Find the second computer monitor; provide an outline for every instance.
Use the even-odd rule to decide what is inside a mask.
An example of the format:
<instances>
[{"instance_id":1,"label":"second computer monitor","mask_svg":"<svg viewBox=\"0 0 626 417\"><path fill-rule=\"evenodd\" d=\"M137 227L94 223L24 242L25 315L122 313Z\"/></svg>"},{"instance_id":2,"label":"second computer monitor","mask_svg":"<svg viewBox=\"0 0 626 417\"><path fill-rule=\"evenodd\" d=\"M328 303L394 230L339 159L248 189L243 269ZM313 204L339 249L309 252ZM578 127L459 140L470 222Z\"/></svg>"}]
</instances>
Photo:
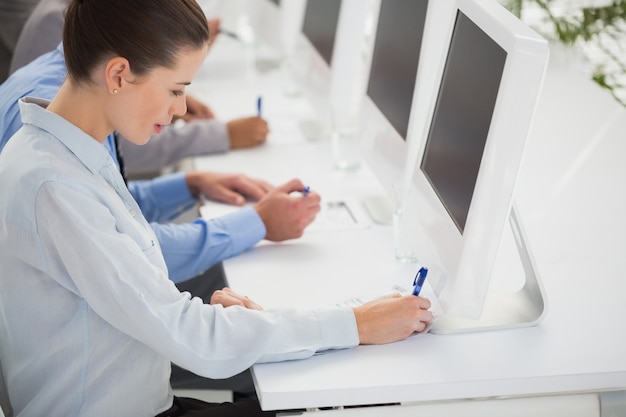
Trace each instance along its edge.
<instances>
[{"instance_id":1,"label":"second computer monitor","mask_svg":"<svg viewBox=\"0 0 626 417\"><path fill-rule=\"evenodd\" d=\"M331 59L333 51L337 26L341 4L341 0L308 0L303 25L303 33L312 44L325 61L327 65L331 65Z\"/></svg>"},{"instance_id":2,"label":"second computer monitor","mask_svg":"<svg viewBox=\"0 0 626 417\"><path fill-rule=\"evenodd\" d=\"M417 70L419 61L423 30L428 4L428 0L382 0L381 2L367 93L373 102L391 123L402 138L406 138Z\"/></svg>"},{"instance_id":3,"label":"second computer monitor","mask_svg":"<svg viewBox=\"0 0 626 417\"><path fill-rule=\"evenodd\" d=\"M422 62L422 45L427 15L432 7L440 1L416 0L381 0L376 18L371 63L364 106L364 118L365 127L360 140L360 150L362 158L373 172L385 191L385 195L376 195L364 202L376 218L385 223L390 221L389 208L393 185L402 177L408 146L406 139L417 106L413 102L414 94L418 94L416 87L416 75Z\"/></svg>"}]
</instances>

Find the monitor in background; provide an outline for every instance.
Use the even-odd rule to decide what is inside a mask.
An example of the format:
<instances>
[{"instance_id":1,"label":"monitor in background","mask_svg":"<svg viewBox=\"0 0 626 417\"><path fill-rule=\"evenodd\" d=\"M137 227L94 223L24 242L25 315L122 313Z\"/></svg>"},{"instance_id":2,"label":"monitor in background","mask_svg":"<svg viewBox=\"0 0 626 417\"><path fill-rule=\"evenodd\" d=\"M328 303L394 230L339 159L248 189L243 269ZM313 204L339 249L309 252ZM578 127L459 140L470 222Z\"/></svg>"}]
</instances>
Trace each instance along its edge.
<instances>
[{"instance_id":1,"label":"monitor in background","mask_svg":"<svg viewBox=\"0 0 626 417\"><path fill-rule=\"evenodd\" d=\"M304 69L301 73L301 83L306 86L305 90L311 103L316 111L317 117L304 119L299 122L299 127L304 136L308 139L314 141L326 138L330 135L330 112L328 100L330 85L332 56L334 52L340 12L341 8L347 3L355 0L307 0L302 28L304 46L299 56L299 65L304 65Z\"/></svg>"},{"instance_id":2,"label":"monitor in background","mask_svg":"<svg viewBox=\"0 0 626 417\"><path fill-rule=\"evenodd\" d=\"M361 157L371 169L385 190L385 194L371 195L364 200L364 204L372 217L377 223L391 224L393 214L392 189L402 176L407 150L406 136L409 129L413 107L420 104L412 104L415 90L416 76L421 61L422 43L426 21L426 15L436 8L438 2L425 0L406 1L402 0L381 0L373 43L373 49L364 108L365 127L359 147ZM435 24L436 19L431 19L431 24ZM427 65L424 71L429 69Z\"/></svg>"},{"instance_id":3,"label":"monitor in background","mask_svg":"<svg viewBox=\"0 0 626 417\"><path fill-rule=\"evenodd\" d=\"M334 46L340 7L341 7L341 0L308 0L307 4L303 26L303 33L328 65L330 65Z\"/></svg>"},{"instance_id":4,"label":"monitor in background","mask_svg":"<svg viewBox=\"0 0 626 417\"><path fill-rule=\"evenodd\" d=\"M373 38L380 0L342 0L338 17L336 38L331 59L332 65L329 72L328 94L324 94L326 111L320 112L333 133L333 155L335 166L341 169L356 169L359 164L358 153L354 149L356 141L352 139L356 138L360 129L362 104L364 100L370 65ZM352 138L346 141L334 141L338 137L347 137ZM334 146L339 143L345 143L350 146ZM342 161L343 156L347 156L347 160ZM336 152L341 149L347 152ZM341 131L339 135L334 134Z\"/></svg>"},{"instance_id":5,"label":"monitor in background","mask_svg":"<svg viewBox=\"0 0 626 417\"><path fill-rule=\"evenodd\" d=\"M382 0L380 9L367 92L372 101L389 121L402 138L406 138L416 77L418 66L425 19L428 4L428 0Z\"/></svg>"},{"instance_id":6,"label":"monitor in background","mask_svg":"<svg viewBox=\"0 0 626 417\"><path fill-rule=\"evenodd\" d=\"M319 128L328 134L329 126L329 108L328 99L331 74L331 63L336 41L340 11L350 0L307 0L302 30L305 45L304 52L300 57L300 63L305 65L302 82L308 86L308 90L315 92L309 97L321 119L317 121Z\"/></svg>"},{"instance_id":7,"label":"monitor in background","mask_svg":"<svg viewBox=\"0 0 626 417\"><path fill-rule=\"evenodd\" d=\"M525 243L518 216L511 210L517 177L548 60L548 43L494 0L438 0L448 18L440 19L428 28L439 27L425 36L424 51L421 58L438 67L438 90L426 88L433 80L418 74L416 90L428 96L430 104L416 115L408 137L409 145L405 173L412 191L405 210L413 213L415 218L416 252L420 262L429 268L429 279L446 314L435 323L432 331L450 332L533 325L539 321L545 310L541 287L534 274L531 257ZM516 241L526 277L523 289L496 296L490 293L490 282L504 233L509 223ZM449 41L442 54L431 43L443 38Z\"/></svg>"}]
</instances>

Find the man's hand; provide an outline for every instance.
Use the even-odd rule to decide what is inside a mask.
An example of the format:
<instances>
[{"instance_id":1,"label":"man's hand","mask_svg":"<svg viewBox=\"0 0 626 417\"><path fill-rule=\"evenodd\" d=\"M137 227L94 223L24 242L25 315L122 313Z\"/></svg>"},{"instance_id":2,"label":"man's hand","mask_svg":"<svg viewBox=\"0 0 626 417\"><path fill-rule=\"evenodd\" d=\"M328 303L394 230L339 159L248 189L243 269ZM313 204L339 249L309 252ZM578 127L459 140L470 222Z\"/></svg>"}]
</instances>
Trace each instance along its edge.
<instances>
[{"instance_id":1,"label":"man's hand","mask_svg":"<svg viewBox=\"0 0 626 417\"><path fill-rule=\"evenodd\" d=\"M264 181L253 179L242 174L233 174L193 171L186 173L186 180L191 194L195 196L201 195L211 200L239 206L245 204L246 199L257 201L263 198L273 187L268 183Z\"/></svg>"},{"instance_id":2,"label":"man's hand","mask_svg":"<svg viewBox=\"0 0 626 417\"><path fill-rule=\"evenodd\" d=\"M265 225L266 229L266 234L265 239L272 241L282 241L301 237L305 229L315 218L320 209L320 196L314 192L310 192L305 196L294 196L289 194L296 191L300 192L304 190L304 185L300 180L294 179L285 184L272 190L254 206Z\"/></svg>"},{"instance_id":3,"label":"man's hand","mask_svg":"<svg viewBox=\"0 0 626 417\"><path fill-rule=\"evenodd\" d=\"M186 99L187 111L184 116L178 117L188 122L194 120L200 120L213 119L214 115L210 108L206 105L197 99L190 95L186 95Z\"/></svg>"},{"instance_id":4,"label":"man's hand","mask_svg":"<svg viewBox=\"0 0 626 417\"><path fill-rule=\"evenodd\" d=\"M210 49L219 34L221 22L222 21L218 18L214 18L212 19L208 19L207 22L209 30L209 39L208 43L209 49Z\"/></svg>"},{"instance_id":5,"label":"man's hand","mask_svg":"<svg viewBox=\"0 0 626 417\"><path fill-rule=\"evenodd\" d=\"M233 149L253 147L265 143L269 130L267 122L260 117L252 116L254 117L249 117L232 120L226 124L229 136L230 144L230 148Z\"/></svg>"}]
</instances>

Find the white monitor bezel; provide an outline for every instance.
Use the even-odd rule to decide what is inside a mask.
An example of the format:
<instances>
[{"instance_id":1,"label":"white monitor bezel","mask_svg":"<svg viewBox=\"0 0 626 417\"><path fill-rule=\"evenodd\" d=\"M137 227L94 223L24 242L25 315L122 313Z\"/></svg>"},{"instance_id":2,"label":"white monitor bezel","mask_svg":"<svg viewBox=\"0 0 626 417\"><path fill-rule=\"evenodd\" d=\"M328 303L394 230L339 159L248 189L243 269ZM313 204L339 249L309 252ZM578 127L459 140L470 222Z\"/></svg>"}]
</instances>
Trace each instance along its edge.
<instances>
[{"instance_id":1,"label":"white monitor bezel","mask_svg":"<svg viewBox=\"0 0 626 417\"><path fill-rule=\"evenodd\" d=\"M302 31L301 38L305 46L304 53L298 56L298 64L303 66L303 81L308 98L319 116L329 136L333 117L338 118L343 123L348 120L362 115L363 102L370 65L371 49L373 45L371 29L372 20L377 21L380 0L342 0L340 7L330 66Z\"/></svg>"},{"instance_id":2,"label":"white monitor bezel","mask_svg":"<svg viewBox=\"0 0 626 417\"><path fill-rule=\"evenodd\" d=\"M371 58L381 0L344 0L341 5L334 47L331 62L331 71L329 101L329 105L334 124L338 126L358 125L363 119L363 106L371 64Z\"/></svg>"},{"instance_id":3,"label":"white monitor bezel","mask_svg":"<svg viewBox=\"0 0 626 417\"><path fill-rule=\"evenodd\" d=\"M299 51L297 58L299 66L304 66L301 70L302 76L301 81L306 88L304 88L307 98L313 106L319 119L315 123L320 123L320 128L326 133L329 129L330 119L328 106L328 97L330 89L331 67L322 56L315 46L302 29L301 36L301 41L303 45L302 51ZM308 7L308 0L306 2L303 26L307 18L306 12ZM333 45L333 51L337 41L337 32Z\"/></svg>"},{"instance_id":4,"label":"white monitor bezel","mask_svg":"<svg viewBox=\"0 0 626 417\"><path fill-rule=\"evenodd\" d=\"M415 84L406 138L397 132L391 123L368 95L365 94L362 113L362 134L360 138L359 149L361 157L372 171L387 194L383 197L389 200L393 199L393 188L403 178L406 156L409 148L408 144L412 127L419 115L414 109L418 108L423 109L428 103L427 95L416 95L417 83ZM432 14L438 14L438 0L429 0L428 5L421 45L415 45L424 49L424 40L429 24L436 24L436 19L429 21L428 16ZM379 0L378 1L375 18L376 24L371 36L370 45L370 54L372 54L377 35L376 27L378 23L381 5ZM431 72L429 66L422 63L423 49L421 49L417 75L421 70L425 74ZM438 30L434 26L431 30ZM370 57L370 68L372 57ZM370 75L368 69L368 80Z\"/></svg>"},{"instance_id":5,"label":"white monitor bezel","mask_svg":"<svg viewBox=\"0 0 626 417\"><path fill-rule=\"evenodd\" d=\"M411 178L409 207L405 211L415 210L417 226L416 252L421 263L429 267L429 279L438 294L440 304L446 312L474 319L479 318L489 289L489 284L503 232L509 219L514 190L548 61L549 50L547 41L524 24L494 0L439 0L430 2L417 77L410 124L407 139L408 146L405 179ZM422 171L420 166L428 135L457 14L460 10L508 53L491 123L463 235L459 230Z\"/></svg>"}]
</instances>

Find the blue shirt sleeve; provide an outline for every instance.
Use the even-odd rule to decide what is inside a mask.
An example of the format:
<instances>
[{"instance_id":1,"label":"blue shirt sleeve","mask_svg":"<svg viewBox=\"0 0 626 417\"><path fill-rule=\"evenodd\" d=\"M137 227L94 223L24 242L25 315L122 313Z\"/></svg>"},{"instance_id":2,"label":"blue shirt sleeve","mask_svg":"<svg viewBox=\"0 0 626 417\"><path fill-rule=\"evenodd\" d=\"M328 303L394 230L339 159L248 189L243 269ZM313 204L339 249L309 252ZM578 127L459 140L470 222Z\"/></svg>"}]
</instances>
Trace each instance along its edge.
<instances>
[{"instance_id":1,"label":"blue shirt sleeve","mask_svg":"<svg viewBox=\"0 0 626 417\"><path fill-rule=\"evenodd\" d=\"M199 218L192 223L180 224L167 224L151 223L152 227L162 248L163 255L169 271L169 278L174 282L180 282L194 277L202 273L215 264L238 254L250 248L266 236L265 226L253 207L245 207L232 213L210 220Z\"/></svg>"},{"instance_id":2,"label":"blue shirt sleeve","mask_svg":"<svg viewBox=\"0 0 626 417\"><path fill-rule=\"evenodd\" d=\"M197 199L191 195L187 186L184 172L181 172L173 174L160 176L154 179L149 180L129 181L128 187L132 195L142 209L142 213L149 222L163 222L170 221L190 208L197 202Z\"/></svg>"}]
</instances>

